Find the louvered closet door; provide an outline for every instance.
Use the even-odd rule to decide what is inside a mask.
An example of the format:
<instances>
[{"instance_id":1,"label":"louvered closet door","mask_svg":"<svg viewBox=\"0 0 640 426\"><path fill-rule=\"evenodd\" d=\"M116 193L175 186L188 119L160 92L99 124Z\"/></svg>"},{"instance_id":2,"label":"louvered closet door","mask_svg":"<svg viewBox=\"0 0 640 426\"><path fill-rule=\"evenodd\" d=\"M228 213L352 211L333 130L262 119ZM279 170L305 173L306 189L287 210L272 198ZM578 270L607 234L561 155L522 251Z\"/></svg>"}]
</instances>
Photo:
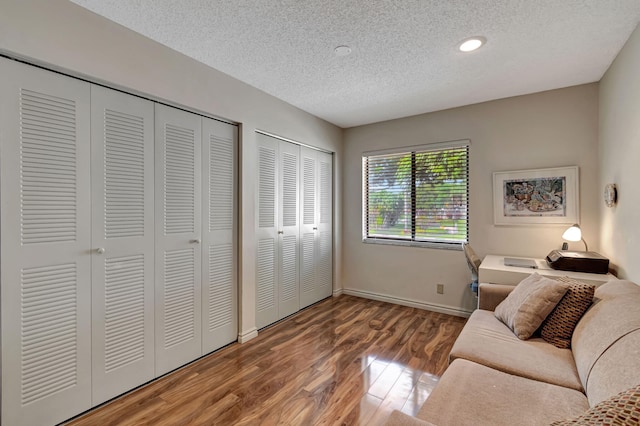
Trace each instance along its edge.
<instances>
[{"instance_id":1,"label":"louvered closet door","mask_svg":"<svg viewBox=\"0 0 640 426\"><path fill-rule=\"evenodd\" d=\"M317 255L316 260L317 264L316 293L319 301L332 295L333 289L333 229L332 225L333 205L333 158L332 154L318 151L317 156L318 173L317 206L318 204L317 215L316 250Z\"/></svg>"},{"instance_id":2,"label":"louvered closet door","mask_svg":"<svg viewBox=\"0 0 640 426\"><path fill-rule=\"evenodd\" d=\"M299 298L299 193L299 167L300 147L291 143L279 141L278 190L279 207L278 234L278 271L278 320L296 312L300 309Z\"/></svg>"},{"instance_id":3,"label":"louvered closet door","mask_svg":"<svg viewBox=\"0 0 640 426\"><path fill-rule=\"evenodd\" d=\"M93 85L91 89L92 207L92 370L93 404L96 405L154 378L154 314L153 310L154 292L154 208L153 103L134 96Z\"/></svg>"},{"instance_id":4,"label":"louvered closet door","mask_svg":"<svg viewBox=\"0 0 640 426\"><path fill-rule=\"evenodd\" d=\"M300 273L300 295L301 307L306 307L332 295L333 270L332 205L332 155L309 148L301 147L302 194L300 198L302 219L301 230Z\"/></svg>"},{"instance_id":5,"label":"louvered closet door","mask_svg":"<svg viewBox=\"0 0 640 426\"><path fill-rule=\"evenodd\" d=\"M236 255L237 251L236 208L236 174L238 134L237 126L202 117L203 139L203 211L203 225L202 244L203 250L202 279L202 337L203 353L208 353L236 340L238 332L237 317L237 268Z\"/></svg>"},{"instance_id":6,"label":"louvered closet door","mask_svg":"<svg viewBox=\"0 0 640 426\"><path fill-rule=\"evenodd\" d=\"M318 294L317 287L317 268L316 235L318 231L317 220L317 209L318 205L317 194L318 185L317 174L317 151L306 147L301 147L301 172L302 176L301 195L300 199L301 203L301 226L300 233L301 237L300 264L300 307L306 307L320 300Z\"/></svg>"},{"instance_id":7,"label":"louvered closet door","mask_svg":"<svg viewBox=\"0 0 640 426\"><path fill-rule=\"evenodd\" d=\"M155 224L156 228L155 253L155 278L156 282L155 305L155 321L156 375L162 375L202 355L201 310L201 163L201 121L200 116L161 105L155 104L155 163L156 167L155 180Z\"/></svg>"},{"instance_id":8,"label":"louvered closet door","mask_svg":"<svg viewBox=\"0 0 640 426\"><path fill-rule=\"evenodd\" d=\"M90 123L89 112L90 86L86 83L0 58L0 89L1 193L1 249L2 395L2 425L54 425L91 407L91 322L90 186Z\"/></svg>"},{"instance_id":9,"label":"louvered closet door","mask_svg":"<svg viewBox=\"0 0 640 426\"><path fill-rule=\"evenodd\" d=\"M256 134L257 144L257 158L258 166L257 170L256 201L256 237L257 243L256 262L256 327L261 328L278 320L277 285L279 280L277 267L278 263L278 242L277 177L279 173L277 167L279 140L260 134Z\"/></svg>"}]
</instances>

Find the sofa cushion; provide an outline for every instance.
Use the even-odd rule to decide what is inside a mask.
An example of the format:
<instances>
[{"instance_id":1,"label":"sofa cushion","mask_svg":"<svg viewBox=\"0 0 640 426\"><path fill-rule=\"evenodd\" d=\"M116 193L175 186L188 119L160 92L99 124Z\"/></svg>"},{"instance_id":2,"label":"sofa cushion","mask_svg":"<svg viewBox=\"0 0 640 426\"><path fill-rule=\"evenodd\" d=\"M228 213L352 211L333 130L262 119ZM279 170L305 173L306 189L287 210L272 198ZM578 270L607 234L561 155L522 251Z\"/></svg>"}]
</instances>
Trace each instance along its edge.
<instances>
[{"instance_id":1,"label":"sofa cushion","mask_svg":"<svg viewBox=\"0 0 640 426\"><path fill-rule=\"evenodd\" d=\"M458 359L453 362L445 372L416 417L439 426L456 425L489 425L493 426L504 425L541 425L579 415L589 409L588 401L582 393L574 390L504 373L470 361Z\"/></svg>"},{"instance_id":2,"label":"sofa cushion","mask_svg":"<svg viewBox=\"0 0 640 426\"><path fill-rule=\"evenodd\" d=\"M551 312L544 321L541 327L540 333L542 338L546 341L560 348L569 348L571 344L571 338L576 325L582 316L591 305L592 303L596 285L588 284L566 277L559 277L558 280L568 283L569 287L566 294L562 298L558 304Z\"/></svg>"},{"instance_id":3,"label":"sofa cushion","mask_svg":"<svg viewBox=\"0 0 640 426\"><path fill-rule=\"evenodd\" d=\"M540 338L534 338L524 341L517 338L510 329L496 318L491 311L476 310L472 314L454 344L450 354L450 360L461 358L479 363L507 373L562 386L581 391L583 388L577 372L571 350L558 348L546 342Z\"/></svg>"},{"instance_id":4,"label":"sofa cushion","mask_svg":"<svg viewBox=\"0 0 640 426\"><path fill-rule=\"evenodd\" d=\"M640 384L640 330L636 330L622 337L609 347L601 356L594 365L588 379L586 391L591 407L606 399L624 390L636 385Z\"/></svg>"},{"instance_id":5,"label":"sofa cushion","mask_svg":"<svg viewBox=\"0 0 640 426\"><path fill-rule=\"evenodd\" d=\"M552 426L591 425L636 425L640 424L640 384L601 402L582 415L571 419L552 423Z\"/></svg>"},{"instance_id":6,"label":"sofa cushion","mask_svg":"<svg viewBox=\"0 0 640 426\"><path fill-rule=\"evenodd\" d=\"M397 410L394 410L389 417L385 423L385 426L436 426L429 422L424 421L419 419L415 417L412 417Z\"/></svg>"},{"instance_id":7,"label":"sofa cushion","mask_svg":"<svg viewBox=\"0 0 640 426\"><path fill-rule=\"evenodd\" d=\"M624 336L640 329L640 287L633 282L622 280L612 280L597 288L592 305L577 324L572 337L572 350L579 375L585 389L589 389L589 394L597 389L588 388L589 376L597 361L610 347ZM623 376L611 372L607 374L613 374L610 380L620 380L620 386L611 385L612 393L602 395L605 399L630 386L620 387L625 385ZM595 400L596 404L602 397L599 397Z\"/></svg>"},{"instance_id":8,"label":"sofa cushion","mask_svg":"<svg viewBox=\"0 0 640 426\"><path fill-rule=\"evenodd\" d=\"M527 339L537 330L548 315L555 307L567 291L569 284L544 277L535 272L519 283L516 287L495 309L495 316L508 326L519 339Z\"/></svg>"}]
</instances>

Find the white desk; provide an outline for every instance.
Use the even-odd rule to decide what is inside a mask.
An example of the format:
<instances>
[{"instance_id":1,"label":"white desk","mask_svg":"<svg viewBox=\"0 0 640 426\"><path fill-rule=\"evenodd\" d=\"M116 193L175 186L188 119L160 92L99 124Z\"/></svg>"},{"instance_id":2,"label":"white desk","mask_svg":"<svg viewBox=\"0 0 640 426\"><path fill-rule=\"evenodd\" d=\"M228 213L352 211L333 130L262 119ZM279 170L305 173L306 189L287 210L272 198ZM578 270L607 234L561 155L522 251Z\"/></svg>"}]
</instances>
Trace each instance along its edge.
<instances>
[{"instance_id":1,"label":"white desk","mask_svg":"<svg viewBox=\"0 0 640 426\"><path fill-rule=\"evenodd\" d=\"M479 283L486 283L515 285L534 272L547 277L559 277L566 276L588 283L599 285L616 277L610 273L606 274L598 274L556 270L550 268L544 259L533 259L536 263L538 269L522 267L504 266L504 257L518 257L512 256L487 255L482 262L479 268Z\"/></svg>"}]
</instances>

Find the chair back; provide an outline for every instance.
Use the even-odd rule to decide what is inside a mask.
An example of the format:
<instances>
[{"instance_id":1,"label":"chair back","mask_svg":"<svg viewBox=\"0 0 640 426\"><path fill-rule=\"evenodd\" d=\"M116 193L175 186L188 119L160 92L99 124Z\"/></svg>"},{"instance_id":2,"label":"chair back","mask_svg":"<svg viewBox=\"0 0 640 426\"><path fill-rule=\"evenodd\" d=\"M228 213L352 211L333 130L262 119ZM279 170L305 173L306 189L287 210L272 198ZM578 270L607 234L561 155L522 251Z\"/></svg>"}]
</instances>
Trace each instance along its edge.
<instances>
[{"instance_id":1,"label":"chair back","mask_svg":"<svg viewBox=\"0 0 640 426\"><path fill-rule=\"evenodd\" d=\"M464 242L462 246L469 268L471 272L473 282L477 283L478 279L478 273L479 267L481 263L481 259L477 256L475 252L468 243Z\"/></svg>"}]
</instances>

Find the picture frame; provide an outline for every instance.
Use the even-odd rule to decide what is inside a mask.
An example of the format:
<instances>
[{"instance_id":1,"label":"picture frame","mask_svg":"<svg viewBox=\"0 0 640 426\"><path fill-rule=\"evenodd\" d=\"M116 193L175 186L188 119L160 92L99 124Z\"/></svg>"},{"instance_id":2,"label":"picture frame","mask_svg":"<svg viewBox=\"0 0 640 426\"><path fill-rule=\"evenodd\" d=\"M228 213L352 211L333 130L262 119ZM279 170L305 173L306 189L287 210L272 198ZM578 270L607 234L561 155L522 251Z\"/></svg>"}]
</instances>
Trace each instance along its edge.
<instances>
[{"instance_id":1,"label":"picture frame","mask_svg":"<svg viewBox=\"0 0 640 426\"><path fill-rule=\"evenodd\" d=\"M570 224L579 223L579 171L577 166L495 172L493 172L494 225L517 225Z\"/></svg>"}]
</instances>

